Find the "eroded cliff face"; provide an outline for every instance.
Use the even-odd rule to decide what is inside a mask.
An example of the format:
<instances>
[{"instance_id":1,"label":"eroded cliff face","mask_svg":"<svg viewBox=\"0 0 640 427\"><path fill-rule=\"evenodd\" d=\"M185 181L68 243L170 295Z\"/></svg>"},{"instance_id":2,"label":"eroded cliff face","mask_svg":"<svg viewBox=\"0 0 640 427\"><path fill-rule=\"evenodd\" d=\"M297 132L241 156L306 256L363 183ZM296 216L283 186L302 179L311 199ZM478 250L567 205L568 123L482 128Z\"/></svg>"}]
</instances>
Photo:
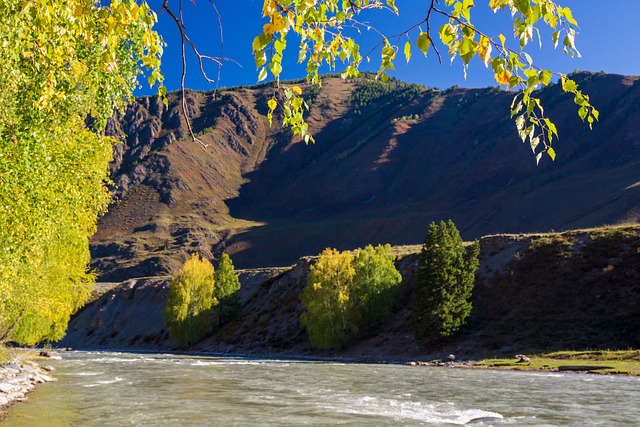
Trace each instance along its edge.
<instances>
[{"instance_id":1,"label":"eroded cliff face","mask_svg":"<svg viewBox=\"0 0 640 427\"><path fill-rule=\"evenodd\" d=\"M308 268L315 258L305 257L292 267L243 270L237 271L241 284L239 300L242 309L237 319L225 325L216 333L188 350L230 354L272 354L295 355L313 353L304 329L300 325L298 320L303 308L298 296L307 282ZM169 341L167 329L162 322L169 278L156 278L134 279L122 283L88 305L72 319L65 338L56 345L78 349L116 349L161 351L166 350L186 350ZM404 279L399 300L403 302L394 315L380 330L365 332L368 337L344 348L339 353L365 357L401 356L419 353L420 348L410 332L410 316L406 306L408 292L416 262L415 254L399 258L398 265Z\"/></svg>"},{"instance_id":2,"label":"eroded cliff face","mask_svg":"<svg viewBox=\"0 0 640 427\"><path fill-rule=\"evenodd\" d=\"M396 307L390 319L354 339L343 348L325 352L312 351L305 331L298 321L303 308L298 295L307 283L307 272L314 258L303 258L292 267L237 271L241 284L240 296L241 311L239 317L190 350L225 354L334 355L373 359L416 357L435 354L482 355L511 355L524 352L568 349L628 348L640 346L640 227L632 226L551 234L486 236L480 240L480 264L473 296L474 309L466 327L454 338L437 345L423 347L413 338L409 306L418 258L417 247L412 247L413 252L398 257L396 264L403 277ZM125 281L86 307L72 319L66 337L57 345L81 349L181 350L169 341L167 331L163 324L163 314L169 278L147 278Z\"/></svg>"}]
</instances>

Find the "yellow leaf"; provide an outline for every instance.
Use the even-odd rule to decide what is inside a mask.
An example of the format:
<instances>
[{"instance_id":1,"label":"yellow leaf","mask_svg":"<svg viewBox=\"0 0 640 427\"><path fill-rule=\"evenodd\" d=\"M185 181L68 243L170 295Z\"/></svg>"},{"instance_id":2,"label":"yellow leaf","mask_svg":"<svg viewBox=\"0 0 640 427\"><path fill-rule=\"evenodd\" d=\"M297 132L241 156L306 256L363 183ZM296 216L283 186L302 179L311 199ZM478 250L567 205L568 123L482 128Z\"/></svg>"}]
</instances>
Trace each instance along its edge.
<instances>
[{"instance_id":1,"label":"yellow leaf","mask_svg":"<svg viewBox=\"0 0 640 427\"><path fill-rule=\"evenodd\" d=\"M509 85L509 83L512 73L506 69L499 73L496 73L494 77L499 84Z\"/></svg>"},{"instance_id":2,"label":"yellow leaf","mask_svg":"<svg viewBox=\"0 0 640 427\"><path fill-rule=\"evenodd\" d=\"M263 28L263 33L266 35L271 35L279 32L287 26L286 21L279 15L271 15L271 22L264 25Z\"/></svg>"},{"instance_id":3,"label":"yellow leaf","mask_svg":"<svg viewBox=\"0 0 640 427\"><path fill-rule=\"evenodd\" d=\"M300 87L298 86L293 86L292 88L293 92L294 92L299 95L302 95L302 91Z\"/></svg>"},{"instance_id":4,"label":"yellow leaf","mask_svg":"<svg viewBox=\"0 0 640 427\"><path fill-rule=\"evenodd\" d=\"M492 50L492 46L490 42L490 39L482 35L478 44L475 49L481 59L485 64L488 67L491 56L490 55Z\"/></svg>"},{"instance_id":5,"label":"yellow leaf","mask_svg":"<svg viewBox=\"0 0 640 427\"><path fill-rule=\"evenodd\" d=\"M276 5L275 0L265 0L263 4L263 16L266 17L270 17L277 13L277 9Z\"/></svg>"}]
</instances>

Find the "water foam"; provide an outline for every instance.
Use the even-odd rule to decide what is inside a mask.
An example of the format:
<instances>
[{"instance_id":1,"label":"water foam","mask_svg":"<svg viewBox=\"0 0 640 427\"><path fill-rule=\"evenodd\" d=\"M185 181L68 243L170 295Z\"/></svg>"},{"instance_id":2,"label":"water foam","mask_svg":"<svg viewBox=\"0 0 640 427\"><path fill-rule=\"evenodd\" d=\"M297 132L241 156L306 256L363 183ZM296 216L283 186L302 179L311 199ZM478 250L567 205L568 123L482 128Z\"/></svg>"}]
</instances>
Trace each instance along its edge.
<instances>
[{"instance_id":1,"label":"water foam","mask_svg":"<svg viewBox=\"0 0 640 427\"><path fill-rule=\"evenodd\" d=\"M427 423L445 423L457 425L463 425L472 420L485 417L504 419L503 415L498 413L479 409L457 409L453 403L446 403L442 402L430 403L381 398L369 396L351 397L344 395L339 395L331 406L331 409L337 412L348 414L376 416L388 418L400 423L404 420L419 421Z\"/></svg>"},{"instance_id":2,"label":"water foam","mask_svg":"<svg viewBox=\"0 0 640 427\"><path fill-rule=\"evenodd\" d=\"M94 383L82 385L85 387L95 387L117 383L123 381L123 378L117 377L114 378L114 379L98 381Z\"/></svg>"}]
</instances>

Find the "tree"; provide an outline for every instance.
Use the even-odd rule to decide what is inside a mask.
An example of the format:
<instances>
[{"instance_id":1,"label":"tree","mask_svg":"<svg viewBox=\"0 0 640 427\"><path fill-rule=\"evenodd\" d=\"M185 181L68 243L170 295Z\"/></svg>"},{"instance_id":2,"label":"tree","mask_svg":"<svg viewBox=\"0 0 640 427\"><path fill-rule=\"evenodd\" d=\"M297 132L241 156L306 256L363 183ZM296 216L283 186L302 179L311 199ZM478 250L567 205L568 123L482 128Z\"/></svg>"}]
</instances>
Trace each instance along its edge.
<instances>
[{"instance_id":1,"label":"tree","mask_svg":"<svg viewBox=\"0 0 640 427\"><path fill-rule=\"evenodd\" d=\"M561 40L564 54L580 56L575 44L576 32L578 25L569 8L560 6L551 0L489 0L488 7L494 12L508 12L512 21L517 47L511 47L503 34L492 35L475 26L471 16L475 6L474 0L429 0L426 16L404 31L388 36L379 31L380 65L378 75L384 82L388 78L387 71L393 70L396 57L401 51L408 63L416 49L425 56L431 52L442 62L441 48L452 61L459 57L466 72L469 63L475 57L484 63L499 84L510 90L517 89L511 108L518 132L524 143L529 142L538 162L545 152L554 160L553 138L558 136L555 124L545 116L543 106L533 93L538 88L549 85L554 74L551 70L539 68L525 48L536 38L542 43L539 26L548 26L552 31L551 41L556 47ZM319 71L324 64L333 70L339 60L346 65L341 74L343 78L358 76L360 63L370 54L362 55L357 39L361 33L372 28L369 21L361 21L360 13L383 9L399 15L395 0L324 0L310 1L288 0L263 0L263 16L268 20L261 33L254 39L252 47L260 80L265 80L270 73L277 82L282 71L282 58L287 46L287 39L292 32L300 37L298 59L307 64L307 78L311 83L321 85ZM306 142L313 141L303 115L308 107L302 97L302 91L298 86L282 87L268 102L270 121L276 108L281 107L284 125L290 126L295 135L300 135ZM589 97L579 90L576 83L563 74L557 74L561 79L563 91L573 94L580 118L591 126L600 114L589 102ZM445 22L436 31L431 27L435 15L445 18Z\"/></svg>"},{"instance_id":2,"label":"tree","mask_svg":"<svg viewBox=\"0 0 640 427\"><path fill-rule=\"evenodd\" d=\"M301 300L305 309L301 317L301 324L306 327L312 346L328 348L344 344L349 339L355 336L363 329L380 323L390 315L397 293L397 286L403 279L395 267L390 245L379 245L375 248L369 244L365 249L358 249L354 252L340 252L334 249L327 249L321 253L316 262L310 268L307 285L301 294Z\"/></svg>"},{"instance_id":3,"label":"tree","mask_svg":"<svg viewBox=\"0 0 640 427\"><path fill-rule=\"evenodd\" d=\"M223 254L215 273L215 281L216 285L214 295L218 302L216 310L218 314L219 322L220 327L224 321L234 318L238 314L239 308L238 294L240 289L240 282L238 277L235 273L233 263L229 255Z\"/></svg>"},{"instance_id":4,"label":"tree","mask_svg":"<svg viewBox=\"0 0 640 427\"><path fill-rule=\"evenodd\" d=\"M472 309L471 298L478 261L479 246L477 243L465 248L459 233L453 222L450 220L446 222L431 223L421 251L411 306L413 313L415 334L421 341L433 342L451 335L460 329L465 323Z\"/></svg>"},{"instance_id":5,"label":"tree","mask_svg":"<svg viewBox=\"0 0 640 427\"><path fill-rule=\"evenodd\" d=\"M191 258L184 263L179 273L173 276L171 280L165 310L165 324L168 328L170 339L179 344L190 346L198 342L212 332L212 310L219 303L214 296L215 290L215 278L214 269L210 262L194 253Z\"/></svg>"},{"instance_id":6,"label":"tree","mask_svg":"<svg viewBox=\"0 0 640 427\"><path fill-rule=\"evenodd\" d=\"M362 249L357 249L354 254L353 263L355 273L353 294L357 302L359 323L359 329L378 324L389 317L397 296L398 284L402 281L402 277L394 265L395 257L391 252L391 246L387 244L374 247L369 245Z\"/></svg>"},{"instance_id":7,"label":"tree","mask_svg":"<svg viewBox=\"0 0 640 427\"><path fill-rule=\"evenodd\" d=\"M105 211L109 200L105 184L114 140L101 134L114 108L123 106L132 96L142 64L150 69L150 82L162 80L159 69L162 40L152 29L156 16L145 2L114 0L106 7L91 0L51 0L40 2L0 0L0 56L3 62L0 71L0 206L0 343L9 340L28 345L43 340L56 340L62 338L70 317L88 298L95 277L86 271L89 258L88 238L95 232L97 216Z\"/></svg>"},{"instance_id":8,"label":"tree","mask_svg":"<svg viewBox=\"0 0 640 427\"><path fill-rule=\"evenodd\" d=\"M301 324L305 326L312 345L315 347L328 348L343 344L357 332L357 322L352 309L354 302L350 295L355 271L352 264L353 256L350 252L340 252L334 249L325 249L320 255L315 263L310 267L307 285L301 293L301 300L305 308L300 319Z\"/></svg>"}]
</instances>

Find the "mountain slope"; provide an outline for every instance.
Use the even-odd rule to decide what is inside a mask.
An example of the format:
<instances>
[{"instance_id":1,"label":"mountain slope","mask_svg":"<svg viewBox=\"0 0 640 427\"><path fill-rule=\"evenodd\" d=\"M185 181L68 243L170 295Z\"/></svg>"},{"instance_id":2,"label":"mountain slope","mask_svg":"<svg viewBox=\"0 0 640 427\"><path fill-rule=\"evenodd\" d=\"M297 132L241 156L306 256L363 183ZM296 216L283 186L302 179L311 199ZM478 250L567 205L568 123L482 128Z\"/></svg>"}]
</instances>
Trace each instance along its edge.
<instances>
[{"instance_id":1,"label":"mountain slope","mask_svg":"<svg viewBox=\"0 0 640 427\"><path fill-rule=\"evenodd\" d=\"M305 145L276 124L270 128L266 120L266 100L273 93L269 85L204 94L189 91L187 99L194 128L207 147L187 140L177 94L171 95L168 109L153 98L143 98L109 127L112 133L123 135L124 143L117 147L112 173L118 199L101 221L92 243L93 264L104 281L145 276L173 270L184 258L186 253L196 251L212 259L225 250L240 268L290 264L303 255L317 253L328 245L344 249L380 242L400 244L420 243L430 221L452 218L467 240L491 233L559 230L638 220L640 208L640 78L601 74L581 73L573 76L601 112L601 120L592 131L578 118L572 100L555 85L540 92L547 113L557 124L561 139L556 144L557 162L543 160L538 168L529 149L520 142L508 112L512 94L495 88L435 90L394 81L384 84L365 79L343 82L336 78L325 78L322 90L303 88L311 108L308 120L317 144Z\"/></svg>"}]
</instances>

